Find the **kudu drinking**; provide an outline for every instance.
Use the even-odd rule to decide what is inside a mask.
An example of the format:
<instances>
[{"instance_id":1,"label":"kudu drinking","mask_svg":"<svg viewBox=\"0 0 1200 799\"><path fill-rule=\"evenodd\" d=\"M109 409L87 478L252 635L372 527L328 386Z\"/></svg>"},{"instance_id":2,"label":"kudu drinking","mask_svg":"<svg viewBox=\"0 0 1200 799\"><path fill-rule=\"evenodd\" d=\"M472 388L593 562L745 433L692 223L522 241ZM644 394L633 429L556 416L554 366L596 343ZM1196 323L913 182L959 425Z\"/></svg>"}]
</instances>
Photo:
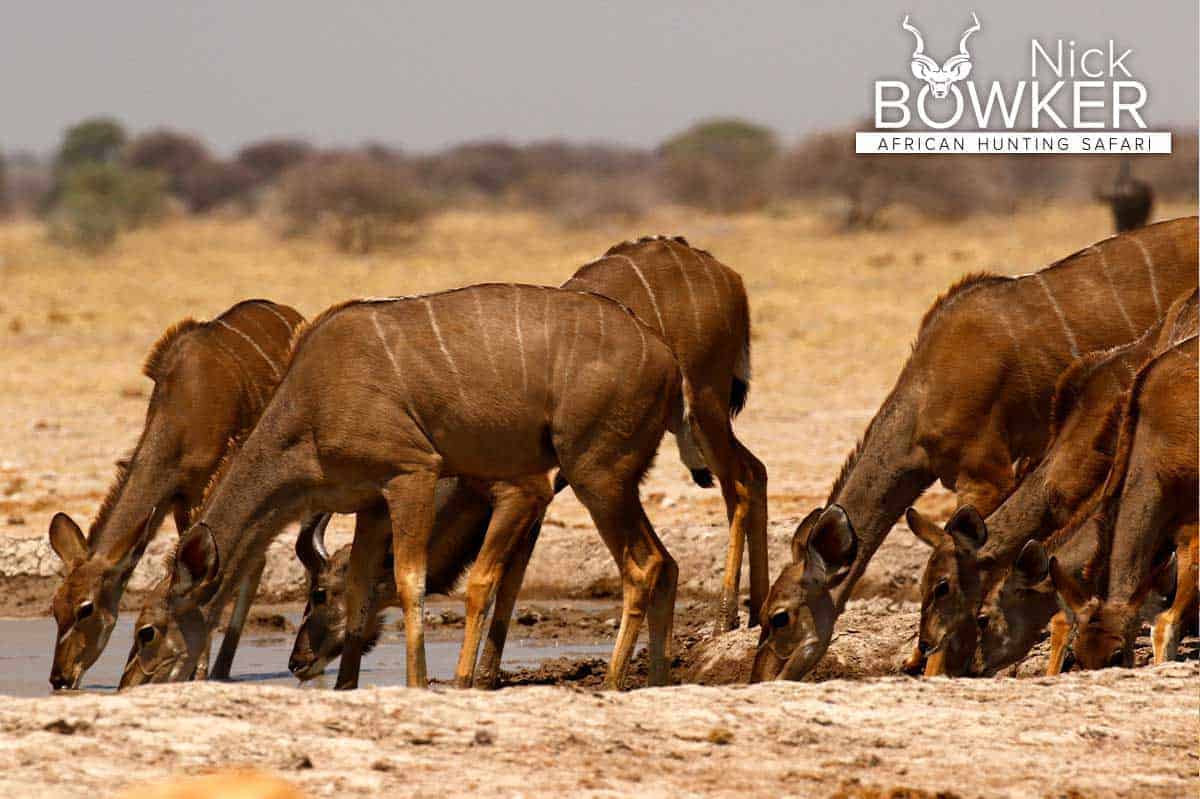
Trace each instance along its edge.
<instances>
[{"instance_id":1,"label":"kudu drinking","mask_svg":"<svg viewBox=\"0 0 1200 799\"><path fill-rule=\"evenodd\" d=\"M646 518L637 489L666 428L678 433L688 421L692 393L668 345L624 305L590 293L532 286L488 284L414 298L356 301L328 310L297 338L285 376L255 427L215 482L174 557L161 620L133 654L144 673L160 674L166 660L195 661L206 644L214 612L229 601L239 569L258 558L287 521L329 512L357 513L385 500L391 525L359 526L351 552L347 585L348 628L337 687L354 687L365 639L367 598L376 566L385 561L388 536L393 544L393 574L405 621L408 685L426 686L422 612L437 481L446 475L476 480L487 486L493 511L479 556L468 574L464 642L456 675L459 684L471 684L485 614L500 577L554 493L547 473L556 466L589 512L622 573L624 607L606 686L622 686L643 615L650 631L650 684L664 684L678 569ZM152 644L177 634L186 651L163 652Z\"/></svg>"},{"instance_id":2,"label":"kudu drinking","mask_svg":"<svg viewBox=\"0 0 1200 799\"><path fill-rule=\"evenodd\" d=\"M1198 463L1200 405L1195 388L1199 383L1197 337L1193 337L1162 353L1140 370L1125 402L1115 460L1094 510L1084 522L1097 525L1097 553L1085 571L1091 574L1099 591L1093 593L1052 557L1049 563L1050 576L1062 602L1073 617L1076 633L1073 649L1078 663L1085 668L1132 665L1134 639L1138 631L1140 607L1155 583L1155 563L1163 563L1168 552L1185 553L1185 564L1198 521L1200 470ZM1179 606L1169 609L1163 625L1176 631L1155 636L1174 641L1184 611L1194 600L1194 586L1180 585L1175 594Z\"/></svg>"},{"instance_id":3,"label":"kudu drinking","mask_svg":"<svg viewBox=\"0 0 1200 799\"><path fill-rule=\"evenodd\" d=\"M76 523L63 513L56 514L49 525L50 544L65 566L65 576L52 601L52 611L58 627L50 681L53 688L77 688L84 673L100 656L116 623L120 599L134 569L165 516L171 514L180 533L187 529L189 512L200 503L205 487L231 441L252 425L270 397L286 363L290 339L303 318L291 308L264 300L242 301L207 323L187 319L170 327L152 348L142 370L154 383L142 432L130 457L119 464L116 477L85 536ZM236 640L236 632L215 662L214 676L227 676Z\"/></svg>"},{"instance_id":4,"label":"kudu drinking","mask_svg":"<svg viewBox=\"0 0 1200 799\"><path fill-rule=\"evenodd\" d=\"M1010 582L1007 571L1027 541L1048 538L1099 492L1112 464L1123 393L1129 388L1138 369L1158 353L1197 333L1197 293L1176 300L1166 315L1134 342L1081 356L1059 376L1051 405L1051 440L1039 461L1031 466L1002 504L984 522L969 505L960 509L943 530L910 507L907 513L909 529L933 549L921 580L922 611L919 635L920 649L939 653L924 664L927 674L960 675L972 667L978 637L984 672L991 673L1023 656L1049 619L1041 613L1047 602L1017 600L1027 592L1026 572L1019 568ZM1026 557L1024 565L1037 564Z\"/></svg>"},{"instance_id":5,"label":"kudu drinking","mask_svg":"<svg viewBox=\"0 0 1200 799\"><path fill-rule=\"evenodd\" d=\"M957 493L959 505L972 505L984 518L998 506L1014 484L1013 464L1025 457L1037 459L1044 450L1050 434L1050 400L1059 374L1084 353L1132 342L1162 315L1176 298L1197 285L1197 219L1192 217L1158 224L1100 242L1041 271L1017 277L972 275L954 286L925 314L911 355L898 380L835 481L825 510L844 531L821 540L839 542L857 538L855 560L847 575L823 586L837 615L896 519L936 479ZM810 639L814 628L809 600L796 598L796 580L784 576L805 571L809 548L800 548L773 587L761 612L765 630L751 679L760 680L807 673L821 656L830 639L821 632L819 645L796 650L788 642ZM844 548L827 553L836 560Z\"/></svg>"}]
</instances>

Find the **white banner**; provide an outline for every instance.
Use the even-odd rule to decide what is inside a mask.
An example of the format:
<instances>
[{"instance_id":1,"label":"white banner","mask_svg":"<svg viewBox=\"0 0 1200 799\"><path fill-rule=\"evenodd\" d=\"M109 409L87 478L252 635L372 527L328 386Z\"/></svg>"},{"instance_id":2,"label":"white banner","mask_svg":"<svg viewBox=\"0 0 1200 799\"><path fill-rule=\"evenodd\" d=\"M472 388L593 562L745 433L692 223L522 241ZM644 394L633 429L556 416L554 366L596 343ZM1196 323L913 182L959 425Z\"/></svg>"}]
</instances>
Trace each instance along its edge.
<instances>
[{"instance_id":1,"label":"white banner","mask_svg":"<svg viewBox=\"0 0 1200 799\"><path fill-rule=\"evenodd\" d=\"M1118 131L1098 132L993 131L953 132L906 131L902 132L855 132L856 153L877 155L890 154L984 155L989 154L1097 154L1101 155L1170 154L1172 145L1172 133L1147 131L1131 132Z\"/></svg>"}]
</instances>

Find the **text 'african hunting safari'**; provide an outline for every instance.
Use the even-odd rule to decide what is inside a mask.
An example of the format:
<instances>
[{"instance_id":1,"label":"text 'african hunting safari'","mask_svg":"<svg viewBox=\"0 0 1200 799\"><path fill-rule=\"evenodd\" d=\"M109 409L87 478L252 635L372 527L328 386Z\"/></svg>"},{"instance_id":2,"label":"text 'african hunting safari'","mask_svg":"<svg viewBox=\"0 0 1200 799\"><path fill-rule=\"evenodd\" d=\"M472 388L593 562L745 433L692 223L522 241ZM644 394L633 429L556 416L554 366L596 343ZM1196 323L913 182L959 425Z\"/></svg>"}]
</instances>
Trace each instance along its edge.
<instances>
[{"instance_id":1,"label":"text 'african hunting safari'","mask_svg":"<svg viewBox=\"0 0 1200 799\"><path fill-rule=\"evenodd\" d=\"M822 660L841 614L875 552L900 518L932 550L920 583L922 616L906 671L928 675L990 675L1023 659L1049 625L1054 640L1049 669L1133 664L1133 646L1152 596L1167 606L1152 622L1155 661L1172 659L1197 602L1197 219L1193 216L1129 230L1028 275L969 274L939 297L921 320L911 356L837 478L824 505L804 517L792 536L789 560L770 585L766 468L734 435L733 420L747 403L751 376L750 306L740 274L680 237L650 237L614 246L558 287L485 283L422 296L353 300L329 308L308 323L293 309L264 300L244 301L208 322L186 320L171 327L152 348L143 371L154 383L144 429L86 534L64 513L50 521L50 542L66 569L52 606L58 629L50 681L55 689L76 689L109 641L129 576L168 514L180 534L166 573L142 606L121 685L228 677L272 540L299 522L295 550L308 576L308 602L287 667L305 681L339 659L336 687L355 688L389 606L403 612L408 686L427 686L424 598L462 588L466 614L454 682L460 687L496 687L510 619L549 504L569 486L591 518L620 575L622 609L604 685L618 690L627 684L643 619L648 631L647 685L670 684L678 567L644 512L638 487L667 431L698 486L720 486L728 530L724 577L710 616L714 636L738 627L742 562L748 549L750 626L762 625L751 680L802 679ZM910 506L937 481L956 494L957 508L945 522L927 518ZM355 515L353 543L330 555L324 534L332 514ZM228 615L223 644L209 667L212 634Z\"/></svg>"}]
</instances>

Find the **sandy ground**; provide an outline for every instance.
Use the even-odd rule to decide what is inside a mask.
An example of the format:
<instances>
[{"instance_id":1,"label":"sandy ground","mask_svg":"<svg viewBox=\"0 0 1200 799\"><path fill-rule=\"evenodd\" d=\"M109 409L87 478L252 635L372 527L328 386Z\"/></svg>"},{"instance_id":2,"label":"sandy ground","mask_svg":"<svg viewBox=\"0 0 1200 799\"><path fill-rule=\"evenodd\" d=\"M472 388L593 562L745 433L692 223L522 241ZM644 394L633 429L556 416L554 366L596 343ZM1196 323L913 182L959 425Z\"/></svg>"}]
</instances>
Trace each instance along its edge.
<instances>
[{"instance_id":1,"label":"sandy ground","mask_svg":"<svg viewBox=\"0 0 1200 799\"><path fill-rule=\"evenodd\" d=\"M509 677L513 685L567 682L567 688L513 688L492 696L451 692L419 696L388 689L351 696L250 687L184 686L111 697L82 696L0 702L0 795L89 795L171 771L248 763L283 772L315 795L468 792L472 783L502 794L776 792L806 795L1177 795L1195 792L1197 772L1196 665L1041 680L917 681L892 677L915 632L915 588L927 550L900 524L874 559L817 678L853 680L747 689L678 688L611 697L590 693L602 666L572 663ZM150 390L140 360L164 327L183 316L209 317L247 296L269 296L311 316L332 302L355 296L409 294L489 279L556 284L617 240L655 232L683 233L744 274L752 303L754 380L737 433L769 467L772 573L783 563L794 524L812 507L822 503L842 460L895 380L923 312L941 290L967 271L1028 272L1108 235L1110 220L1101 207L1055 207L1032 213L945 225L905 223L880 231L840 235L813 213L714 219L664 210L632 229L563 231L534 216L455 212L437 218L426 235L405 250L351 259L308 240L281 242L253 221L180 222L124 237L112 253L92 260L52 247L35 225L0 225L0 611L0 616L45 614L59 565L44 539L52 512L65 509L86 528L109 483L113 462L135 443ZM748 630L711 641L702 630L722 566L726 536L719 492L693 486L668 440L643 489L648 513L681 568L677 680L714 683L743 680L755 638ZM603 617L554 611L553 599L613 597L617 572L582 508L567 491L554 502L529 569L522 606L542 615L528 630L547 637L611 638ZM298 598L302 575L286 535L272 547L264 593L272 602ZM161 573L161 556L175 537L168 524L135 575L130 602ZM937 487L919 505L936 518L947 517L954 501ZM339 518L329 532L332 547L349 540L349 521ZM477 772L446 757L469 754ZM1163 218L1195 211L1180 207L1159 209Z\"/></svg>"},{"instance_id":2,"label":"sandy ground","mask_svg":"<svg viewBox=\"0 0 1200 799\"><path fill-rule=\"evenodd\" d=\"M313 796L569 795L602 796L750 795L955 797L959 796L1180 797L1196 792L1196 663L1139 670L1111 670L1050 681L881 679L746 687L649 689L619 695L532 686L493 693L375 689L349 694L213 684L155 687L119 696L81 696L15 701L0 706L0 793L10 796L95 797L136 781L230 765L255 766L282 774Z\"/></svg>"}]
</instances>

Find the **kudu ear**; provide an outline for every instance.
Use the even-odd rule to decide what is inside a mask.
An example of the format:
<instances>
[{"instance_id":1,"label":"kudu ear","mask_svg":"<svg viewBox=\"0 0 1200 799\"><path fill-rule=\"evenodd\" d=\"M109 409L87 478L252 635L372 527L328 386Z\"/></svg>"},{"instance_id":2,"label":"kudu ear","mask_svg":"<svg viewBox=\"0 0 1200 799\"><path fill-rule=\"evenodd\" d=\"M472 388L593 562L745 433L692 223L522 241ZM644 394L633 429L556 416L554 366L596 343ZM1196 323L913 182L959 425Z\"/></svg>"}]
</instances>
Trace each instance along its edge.
<instances>
[{"instance_id":1,"label":"kudu ear","mask_svg":"<svg viewBox=\"0 0 1200 799\"><path fill-rule=\"evenodd\" d=\"M906 521L911 531L922 541L932 548L936 548L946 541L946 534L941 528L918 511L913 507L909 507L905 514Z\"/></svg>"},{"instance_id":2,"label":"kudu ear","mask_svg":"<svg viewBox=\"0 0 1200 799\"><path fill-rule=\"evenodd\" d=\"M857 555L858 539L848 515L842 507L836 504L828 507L821 515L808 538L807 553L809 563L819 562L825 573L825 587L830 588L836 587L848 575Z\"/></svg>"},{"instance_id":3,"label":"kudu ear","mask_svg":"<svg viewBox=\"0 0 1200 799\"><path fill-rule=\"evenodd\" d=\"M89 552L87 542L81 529L67 514L60 512L54 515L49 526L49 541L53 550L68 568L73 568L87 559Z\"/></svg>"},{"instance_id":4,"label":"kudu ear","mask_svg":"<svg viewBox=\"0 0 1200 799\"><path fill-rule=\"evenodd\" d=\"M1053 585L1062 601L1071 611L1077 615L1085 608L1091 598L1087 592L1054 557L1050 557L1048 569Z\"/></svg>"},{"instance_id":5,"label":"kudu ear","mask_svg":"<svg viewBox=\"0 0 1200 799\"><path fill-rule=\"evenodd\" d=\"M219 555L217 545L211 530L206 523L198 523L187 530L181 538L175 558L176 579L172 582L172 595L182 596L215 582L219 569Z\"/></svg>"},{"instance_id":6,"label":"kudu ear","mask_svg":"<svg viewBox=\"0 0 1200 799\"><path fill-rule=\"evenodd\" d=\"M1014 564L1014 568L1027 584L1033 584L1041 581L1049 575L1050 559L1040 541L1031 540L1024 545Z\"/></svg>"},{"instance_id":7,"label":"kudu ear","mask_svg":"<svg viewBox=\"0 0 1200 799\"><path fill-rule=\"evenodd\" d=\"M802 562L805 553L809 536L813 528L825 509L818 507L811 511L798 525L793 535L791 543L792 562Z\"/></svg>"},{"instance_id":8,"label":"kudu ear","mask_svg":"<svg viewBox=\"0 0 1200 799\"><path fill-rule=\"evenodd\" d=\"M296 555L310 575L315 575L323 569L329 558L324 541L325 532L332 514L320 514L309 519L302 525L297 538L295 548Z\"/></svg>"},{"instance_id":9,"label":"kudu ear","mask_svg":"<svg viewBox=\"0 0 1200 799\"><path fill-rule=\"evenodd\" d=\"M954 540L958 548L967 550L973 554L979 550L987 540L987 527L984 520L972 505L964 505L957 510L946 525L945 530Z\"/></svg>"}]
</instances>

